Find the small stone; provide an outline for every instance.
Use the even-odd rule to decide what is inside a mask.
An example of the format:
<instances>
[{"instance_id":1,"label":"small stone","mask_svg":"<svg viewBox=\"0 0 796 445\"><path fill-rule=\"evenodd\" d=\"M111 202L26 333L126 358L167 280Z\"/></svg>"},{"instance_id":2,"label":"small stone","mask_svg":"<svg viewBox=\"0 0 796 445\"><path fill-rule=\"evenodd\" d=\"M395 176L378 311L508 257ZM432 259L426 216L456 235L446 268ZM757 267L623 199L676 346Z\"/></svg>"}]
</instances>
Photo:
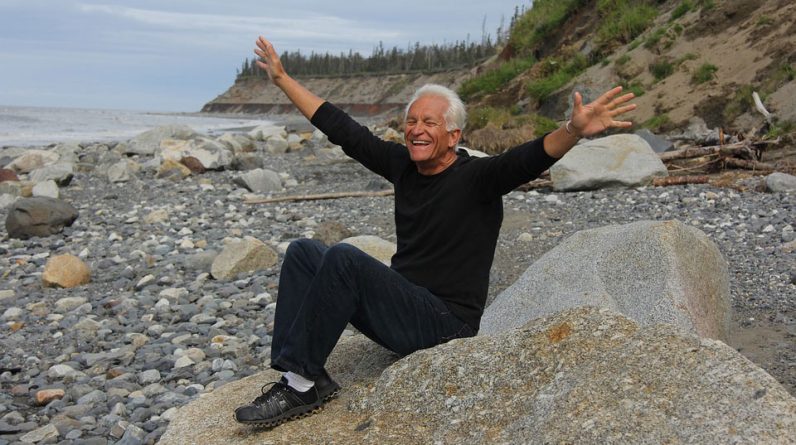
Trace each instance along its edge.
<instances>
[{"instance_id":1,"label":"small stone","mask_svg":"<svg viewBox=\"0 0 796 445\"><path fill-rule=\"evenodd\" d=\"M58 379L63 378L76 372L71 366L62 364L57 364L59 365L54 365L48 369L48 377L52 379Z\"/></svg>"},{"instance_id":2,"label":"small stone","mask_svg":"<svg viewBox=\"0 0 796 445\"><path fill-rule=\"evenodd\" d=\"M156 383L161 380L161 376L160 372L156 369L151 369L141 372L139 375L139 383L143 385L147 385L152 383Z\"/></svg>"},{"instance_id":3,"label":"small stone","mask_svg":"<svg viewBox=\"0 0 796 445\"><path fill-rule=\"evenodd\" d=\"M7 321L11 321L20 319L24 315L24 310L20 308L16 307L11 307L6 310L2 315L2 319Z\"/></svg>"},{"instance_id":4,"label":"small stone","mask_svg":"<svg viewBox=\"0 0 796 445\"><path fill-rule=\"evenodd\" d=\"M18 439L22 442L29 443L36 443L53 440L59 437L59 433L56 427L52 424L49 424L32 431L31 431Z\"/></svg>"},{"instance_id":5,"label":"small stone","mask_svg":"<svg viewBox=\"0 0 796 445\"><path fill-rule=\"evenodd\" d=\"M42 282L45 287L52 287L73 288L90 282L91 271L89 267L79 258L73 255L67 254L53 257L45 264L45 269L42 275Z\"/></svg>"},{"instance_id":6,"label":"small stone","mask_svg":"<svg viewBox=\"0 0 796 445\"><path fill-rule=\"evenodd\" d=\"M195 364L195 363L190 357L186 356L183 356L176 360L176 361L173 367L173 369L178 369L191 366Z\"/></svg>"},{"instance_id":7,"label":"small stone","mask_svg":"<svg viewBox=\"0 0 796 445\"><path fill-rule=\"evenodd\" d=\"M62 389L45 389L37 391L34 397L37 405L43 406L49 403L54 400L59 400L63 398L66 392Z\"/></svg>"}]
</instances>

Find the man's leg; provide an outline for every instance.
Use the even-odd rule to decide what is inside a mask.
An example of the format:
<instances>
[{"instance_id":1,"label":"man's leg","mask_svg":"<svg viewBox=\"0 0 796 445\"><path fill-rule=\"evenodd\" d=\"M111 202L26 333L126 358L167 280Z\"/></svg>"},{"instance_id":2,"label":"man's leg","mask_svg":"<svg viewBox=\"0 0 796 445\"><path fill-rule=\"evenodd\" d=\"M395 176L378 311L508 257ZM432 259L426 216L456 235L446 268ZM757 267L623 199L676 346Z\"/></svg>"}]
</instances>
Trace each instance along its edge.
<instances>
[{"instance_id":1,"label":"man's leg","mask_svg":"<svg viewBox=\"0 0 796 445\"><path fill-rule=\"evenodd\" d=\"M473 335L472 329L452 315L441 301L427 290L409 282L396 272L353 246L341 244L327 250L309 240L291 244L283 266L275 323L274 342L279 344L272 351L272 366L276 369L292 372L315 381L315 387L305 393L297 391L284 379L250 404L236 410L236 418L239 422L273 426L297 416L303 415L321 405L339 387L329 377L323 368L329 354L349 321L373 340L394 351L403 354L438 344L454 338Z\"/></svg>"}]
</instances>

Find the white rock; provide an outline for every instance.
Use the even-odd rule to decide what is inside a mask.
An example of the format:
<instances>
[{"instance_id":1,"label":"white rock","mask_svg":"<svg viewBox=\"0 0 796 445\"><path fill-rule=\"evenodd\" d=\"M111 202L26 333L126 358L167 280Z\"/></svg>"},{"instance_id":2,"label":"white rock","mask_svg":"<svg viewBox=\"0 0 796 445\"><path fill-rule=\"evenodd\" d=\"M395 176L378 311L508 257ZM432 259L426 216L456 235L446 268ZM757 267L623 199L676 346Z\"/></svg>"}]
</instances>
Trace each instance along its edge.
<instances>
[{"instance_id":1,"label":"white rock","mask_svg":"<svg viewBox=\"0 0 796 445\"><path fill-rule=\"evenodd\" d=\"M60 197L60 193L59 188L55 181L51 180L40 182L34 185L32 191L32 195L35 197L46 197L58 199Z\"/></svg>"}]
</instances>

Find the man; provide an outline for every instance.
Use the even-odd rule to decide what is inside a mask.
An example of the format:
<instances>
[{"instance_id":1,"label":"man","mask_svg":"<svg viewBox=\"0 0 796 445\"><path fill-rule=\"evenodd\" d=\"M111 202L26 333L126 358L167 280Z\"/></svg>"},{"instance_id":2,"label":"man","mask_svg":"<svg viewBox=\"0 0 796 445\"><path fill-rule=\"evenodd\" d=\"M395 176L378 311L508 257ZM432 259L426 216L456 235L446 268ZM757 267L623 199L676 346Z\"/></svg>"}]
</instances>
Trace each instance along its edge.
<instances>
[{"instance_id":1,"label":"man","mask_svg":"<svg viewBox=\"0 0 796 445\"><path fill-rule=\"evenodd\" d=\"M257 63L303 114L351 157L392 183L395 191L395 220L398 248L389 267L352 246L339 244L329 248L313 240L293 241L287 250L281 271L272 345L271 367L286 373L251 403L234 411L237 422L271 427L313 411L338 392L339 387L324 370L325 361L349 322L366 336L394 352L404 355L458 338L476 335L486 299L489 275L502 219L502 195L535 178L573 147L581 136L591 136L611 128L628 128L631 124L613 118L636 107L627 103L634 95L617 96L622 88L614 88L589 105L583 105L581 96L576 92L573 115L566 125L539 139L521 145L498 156L477 159L455 151L465 124L465 107L453 91L435 84L419 88L407 107L405 118L405 145L380 140L333 105L319 98L287 75L271 43L260 36L255 53L261 58Z\"/></svg>"}]
</instances>

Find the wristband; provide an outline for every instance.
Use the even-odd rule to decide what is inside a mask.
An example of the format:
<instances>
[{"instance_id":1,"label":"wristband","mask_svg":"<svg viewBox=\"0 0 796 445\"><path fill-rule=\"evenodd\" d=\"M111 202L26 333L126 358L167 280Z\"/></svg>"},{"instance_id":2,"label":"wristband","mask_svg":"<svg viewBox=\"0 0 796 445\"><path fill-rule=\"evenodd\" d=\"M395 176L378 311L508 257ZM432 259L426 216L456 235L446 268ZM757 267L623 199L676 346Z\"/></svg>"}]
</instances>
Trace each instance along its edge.
<instances>
[{"instance_id":1,"label":"wristband","mask_svg":"<svg viewBox=\"0 0 796 445\"><path fill-rule=\"evenodd\" d=\"M565 125L565 130L569 135L580 138L582 136L574 134L570 128L571 122L573 121L569 120L568 120Z\"/></svg>"}]
</instances>

